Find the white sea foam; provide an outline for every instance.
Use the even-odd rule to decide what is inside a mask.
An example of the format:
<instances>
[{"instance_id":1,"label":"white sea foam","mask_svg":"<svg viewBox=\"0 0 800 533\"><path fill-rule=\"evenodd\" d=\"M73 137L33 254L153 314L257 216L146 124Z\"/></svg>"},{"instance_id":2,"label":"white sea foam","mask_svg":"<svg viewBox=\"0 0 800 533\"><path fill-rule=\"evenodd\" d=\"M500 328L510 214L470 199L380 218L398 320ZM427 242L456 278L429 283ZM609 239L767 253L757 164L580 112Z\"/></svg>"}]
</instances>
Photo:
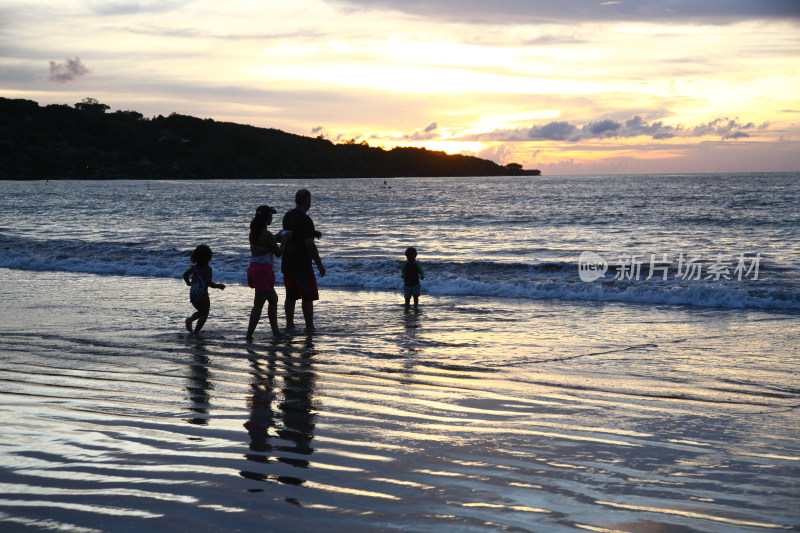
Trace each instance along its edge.
<instances>
[{"instance_id":1,"label":"white sea foam","mask_svg":"<svg viewBox=\"0 0 800 533\"><path fill-rule=\"evenodd\" d=\"M649 280L615 281L609 278L589 283L579 280L577 263L553 262L526 265L495 263L485 261L458 263L440 262L425 265L428 276L422 283L424 293L443 296L462 296L628 302L646 304L691 305L709 307L800 310L800 293L794 285L772 280L722 281ZM20 239L12 240L0 236L0 243L7 251L0 258L0 267L28 270L79 272L110 275L165 278L179 277L188 264L186 252L151 250L112 243L98 244L25 241ZM327 261L328 275L318 280L321 286L362 288L401 291L400 262L387 260L371 261L341 259L334 257ZM247 256L218 254L213 261L216 279L235 284L246 285ZM276 270L278 282L282 279L278 266ZM60 251L54 254L49 251L54 247Z\"/></svg>"}]
</instances>

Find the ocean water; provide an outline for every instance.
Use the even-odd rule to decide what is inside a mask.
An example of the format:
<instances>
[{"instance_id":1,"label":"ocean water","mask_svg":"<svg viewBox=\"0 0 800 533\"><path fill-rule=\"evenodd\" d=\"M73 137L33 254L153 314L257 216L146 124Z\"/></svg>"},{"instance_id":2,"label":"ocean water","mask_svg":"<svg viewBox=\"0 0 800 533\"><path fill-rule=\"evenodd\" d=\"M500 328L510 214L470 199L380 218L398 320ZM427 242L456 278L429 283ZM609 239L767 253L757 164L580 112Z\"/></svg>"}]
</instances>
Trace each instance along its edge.
<instances>
[{"instance_id":1,"label":"ocean water","mask_svg":"<svg viewBox=\"0 0 800 533\"><path fill-rule=\"evenodd\" d=\"M738 175L615 176L470 179L392 179L385 188L380 180L319 180L308 184L295 181L221 181L5 182L0 220L0 268L171 278L186 268L186 254L203 241L215 251L213 266L221 279L242 285L248 260L247 227L257 205L268 202L282 213L292 207L294 191L307 184L314 192L311 216L325 237L319 242L328 270L325 286L395 290L400 286L397 264L408 245L418 248L421 262L431 273L424 290L433 295L632 302L751 309L800 310L800 174L746 174ZM604 277L592 283L581 282L577 265L583 252L594 252L611 264ZM669 271L662 270L648 271L652 259Z\"/></svg>"},{"instance_id":2,"label":"ocean water","mask_svg":"<svg viewBox=\"0 0 800 533\"><path fill-rule=\"evenodd\" d=\"M0 527L10 530L135 531L155 530L374 531L592 531L663 532L800 530L800 352L800 174L738 174L444 179L230 181L64 181L2 182L0 221ZM310 214L323 235L318 245L326 267L312 335L300 331L273 342L264 316L254 344L243 342L253 292L246 286L248 225L256 206L266 203L285 213L297 189L306 186L314 194ZM201 336L185 333L182 320L192 311L181 277L192 249L201 242L212 246L215 280L228 284L225 291L211 291L211 315ZM426 274L419 310L404 310L399 272L405 247L415 245Z\"/></svg>"}]
</instances>

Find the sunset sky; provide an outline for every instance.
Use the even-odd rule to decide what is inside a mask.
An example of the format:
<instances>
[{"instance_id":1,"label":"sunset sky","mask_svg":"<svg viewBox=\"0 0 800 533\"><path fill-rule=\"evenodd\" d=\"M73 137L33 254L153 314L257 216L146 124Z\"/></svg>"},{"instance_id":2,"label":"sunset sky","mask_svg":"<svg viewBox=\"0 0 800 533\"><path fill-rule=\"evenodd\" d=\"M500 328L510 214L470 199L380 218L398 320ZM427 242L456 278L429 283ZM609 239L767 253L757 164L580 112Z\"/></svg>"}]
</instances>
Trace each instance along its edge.
<instances>
[{"instance_id":1,"label":"sunset sky","mask_svg":"<svg viewBox=\"0 0 800 533\"><path fill-rule=\"evenodd\" d=\"M480 156L503 164L514 162L552 174L725 172L736 171L800 171L800 0L641 0L603 1L571 0L118 0L4 0L0 6L0 96L71 105L91 96L115 110L137 110L147 117L177 113L278 129L307 136L322 135L335 142L353 138L377 146L409 145Z\"/></svg>"}]
</instances>

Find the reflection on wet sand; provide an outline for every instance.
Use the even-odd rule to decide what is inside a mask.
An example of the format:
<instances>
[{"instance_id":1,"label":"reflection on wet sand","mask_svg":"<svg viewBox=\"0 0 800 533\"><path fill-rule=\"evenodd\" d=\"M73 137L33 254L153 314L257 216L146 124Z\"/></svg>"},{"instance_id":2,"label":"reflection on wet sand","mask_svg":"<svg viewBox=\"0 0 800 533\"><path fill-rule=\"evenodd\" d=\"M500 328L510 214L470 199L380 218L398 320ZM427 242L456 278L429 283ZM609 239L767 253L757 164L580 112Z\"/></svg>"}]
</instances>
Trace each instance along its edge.
<instances>
[{"instance_id":1,"label":"reflection on wet sand","mask_svg":"<svg viewBox=\"0 0 800 533\"><path fill-rule=\"evenodd\" d=\"M210 378L209 365L210 361L207 355L196 353L193 356L193 362L190 366L190 373L186 387L188 398L191 402L190 411L198 414L198 416L187 419L190 424L200 425L204 426L208 424L208 417L211 397L209 393L209 389L213 388ZM196 348L203 350L204 348L201 346Z\"/></svg>"},{"instance_id":2,"label":"reflection on wet sand","mask_svg":"<svg viewBox=\"0 0 800 533\"><path fill-rule=\"evenodd\" d=\"M315 451L310 442L314 439L315 416L312 401L316 378L312 363L314 353L312 340L309 336L305 341L302 349L298 351L290 345L277 346L267 358L249 349L249 360L252 373L251 389L252 393L247 402L250 413L249 420L244 425L250 437L249 448L253 453L247 454L245 458L256 463L269 464L275 461L298 468L309 468L308 457ZM297 476L274 475L244 470L239 473L244 478L262 481L275 481L299 486L307 481Z\"/></svg>"}]
</instances>

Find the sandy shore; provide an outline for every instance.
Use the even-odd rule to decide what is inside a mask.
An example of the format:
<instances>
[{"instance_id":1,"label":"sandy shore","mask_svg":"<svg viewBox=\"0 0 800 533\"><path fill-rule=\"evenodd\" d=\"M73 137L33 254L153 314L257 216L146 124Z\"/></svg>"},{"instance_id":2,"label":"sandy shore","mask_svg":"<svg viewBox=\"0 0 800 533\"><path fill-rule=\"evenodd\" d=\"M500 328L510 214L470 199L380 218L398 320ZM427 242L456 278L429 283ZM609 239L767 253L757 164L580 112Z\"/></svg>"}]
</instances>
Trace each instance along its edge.
<instances>
[{"instance_id":1,"label":"sandy shore","mask_svg":"<svg viewBox=\"0 0 800 533\"><path fill-rule=\"evenodd\" d=\"M0 270L3 280L0 316L0 528L5 530L140 531L602 531L659 532L800 530L800 426L797 413L798 327L795 315L535 301L424 298L420 312L405 313L395 293L323 289L317 332L271 343L265 324L253 345L243 341L251 293L240 285L212 294L212 312L205 335L194 338L181 329L189 307L181 280Z\"/></svg>"}]
</instances>

